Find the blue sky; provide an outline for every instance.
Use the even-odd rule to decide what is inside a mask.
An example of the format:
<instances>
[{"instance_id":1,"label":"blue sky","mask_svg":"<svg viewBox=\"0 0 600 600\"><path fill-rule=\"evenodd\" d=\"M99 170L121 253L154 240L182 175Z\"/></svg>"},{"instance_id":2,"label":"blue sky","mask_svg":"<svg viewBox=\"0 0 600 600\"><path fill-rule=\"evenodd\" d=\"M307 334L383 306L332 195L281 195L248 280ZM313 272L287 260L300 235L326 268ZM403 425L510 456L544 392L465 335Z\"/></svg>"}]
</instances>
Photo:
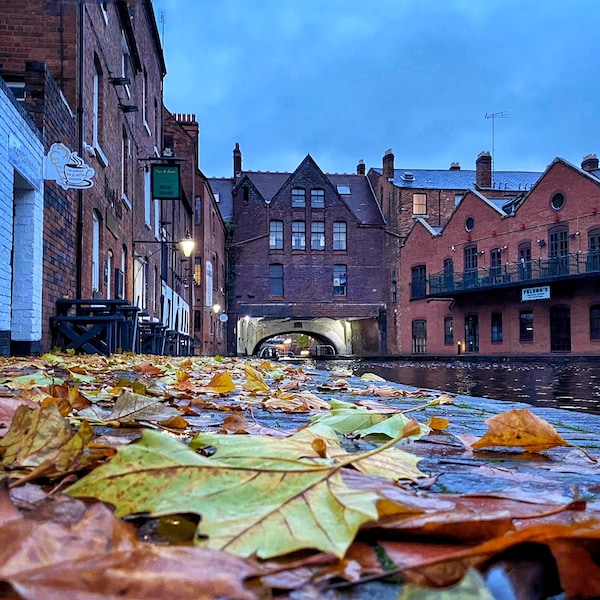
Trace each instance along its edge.
<instances>
[{"instance_id":1,"label":"blue sky","mask_svg":"<svg viewBox=\"0 0 600 600\"><path fill-rule=\"evenodd\" d=\"M471 170L480 151L494 151L494 169L542 171L557 155L579 166L584 155L600 152L600 81L599 72L600 4L595 0L153 0L163 42L168 73L165 80L165 104L171 112L195 113L201 130L200 167L208 177L232 176L232 150L239 141L245 170L293 171L308 153L325 172L352 173L361 158L369 167L380 167L384 151L393 149L396 167L446 169L454 161ZM506 112L506 118L486 119L486 114Z\"/></svg>"}]
</instances>

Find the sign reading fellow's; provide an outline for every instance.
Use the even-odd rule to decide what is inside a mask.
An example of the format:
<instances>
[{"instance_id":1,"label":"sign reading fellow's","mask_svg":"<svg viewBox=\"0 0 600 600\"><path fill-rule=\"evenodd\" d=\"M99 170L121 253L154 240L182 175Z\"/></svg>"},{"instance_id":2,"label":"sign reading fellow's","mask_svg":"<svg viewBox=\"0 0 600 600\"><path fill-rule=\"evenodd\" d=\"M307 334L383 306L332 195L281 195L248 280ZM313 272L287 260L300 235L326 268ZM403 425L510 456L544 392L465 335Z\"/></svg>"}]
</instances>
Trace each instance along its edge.
<instances>
[{"instance_id":1,"label":"sign reading fellow's","mask_svg":"<svg viewBox=\"0 0 600 600\"><path fill-rule=\"evenodd\" d=\"M152 183L152 197L156 199L180 199L180 172L179 165L151 165Z\"/></svg>"},{"instance_id":2,"label":"sign reading fellow's","mask_svg":"<svg viewBox=\"0 0 600 600\"><path fill-rule=\"evenodd\" d=\"M545 299L550 299L550 286L536 286L538 287L524 288L522 290L522 301Z\"/></svg>"}]
</instances>

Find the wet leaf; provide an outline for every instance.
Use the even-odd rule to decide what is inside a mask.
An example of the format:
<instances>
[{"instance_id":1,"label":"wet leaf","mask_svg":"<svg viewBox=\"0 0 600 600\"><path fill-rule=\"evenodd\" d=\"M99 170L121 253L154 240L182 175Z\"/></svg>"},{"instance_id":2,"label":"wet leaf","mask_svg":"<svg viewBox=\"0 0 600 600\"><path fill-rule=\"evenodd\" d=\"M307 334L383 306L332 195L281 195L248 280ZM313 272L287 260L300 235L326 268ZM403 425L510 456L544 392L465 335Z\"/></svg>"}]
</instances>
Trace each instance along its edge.
<instances>
[{"instance_id":1,"label":"wet leaf","mask_svg":"<svg viewBox=\"0 0 600 600\"><path fill-rule=\"evenodd\" d=\"M209 548L225 550L243 556L256 555L263 558L285 554L305 548L312 548L342 556L362 523L376 518L375 493L353 491L343 483L339 473L339 467L308 462L241 456L237 464L221 463L217 460L201 456L183 444L152 431L145 431L140 442L122 448L110 462L97 468L67 490L70 495L96 497L114 505L119 516L144 512L155 516L171 513L196 513L202 516L198 534L209 537L203 542Z\"/></svg>"},{"instance_id":2,"label":"wet leaf","mask_svg":"<svg viewBox=\"0 0 600 600\"><path fill-rule=\"evenodd\" d=\"M224 394L235 391L235 385L230 374L226 372L221 372L215 374L205 388L209 392L220 394Z\"/></svg>"},{"instance_id":3,"label":"wet leaf","mask_svg":"<svg viewBox=\"0 0 600 600\"><path fill-rule=\"evenodd\" d=\"M447 419L433 415L428 419L427 425L430 429L438 431L442 431L448 428L450 421Z\"/></svg>"},{"instance_id":4,"label":"wet leaf","mask_svg":"<svg viewBox=\"0 0 600 600\"><path fill-rule=\"evenodd\" d=\"M383 378L373 373L363 373L360 377L361 381L374 382L384 382L387 381Z\"/></svg>"},{"instance_id":5,"label":"wet leaf","mask_svg":"<svg viewBox=\"0 0 600 600\"><path fill-rule=\"evenodd\" d=\"M490 418L484 421L490 430L481 438L471 445L475 449L497 446L520 447L531 452L540 452L556 446L570 446L548 422L536 416L528 408L522 409L513 409Z\"/></svg>"},{"instance_id":6,"label":"wet leaf","mask_svg":"<svg viewBox=\"0 0 600 600\"><path fill-rule=\"evenodd\" d=\"M249 365L245 365L244 369L246 377L246 382L243 387L244 391L255 392L260 392L269 391L269 387L266 382L261 372Z\"/></svg>"},{"instance_id":7,"label":"wet leaf","mask_svg":"<svg viewBox=\"0 0 600 600\"><path fill-rule=\"evenodd\" d=\"M10 429L6 435L0 442L0 451L3 457L2 462L4 467L17 468L38 467L43 464L49 462L59 470L66 470L80 455L85 445L92 438L92 430L88 423L84 422L77 433L73 434L70 425L60 414L56 406L52 405L44 408L32 409L24 406L18 407Z\"/></svg>"},{"instance_id":8,"label":"wet leaf","mask_svg":"<svg viewBox=\"0 0 600 600\"><path fill-rule=\"evenodd\" d=\"M134 421L163 421L180 415L179 411L175 408L168 406L157 398L140 395L128 390L124 390L119 396L116 401L113 409L106 418L106 420L123 422Z\"/></svg>"}]
</instances>

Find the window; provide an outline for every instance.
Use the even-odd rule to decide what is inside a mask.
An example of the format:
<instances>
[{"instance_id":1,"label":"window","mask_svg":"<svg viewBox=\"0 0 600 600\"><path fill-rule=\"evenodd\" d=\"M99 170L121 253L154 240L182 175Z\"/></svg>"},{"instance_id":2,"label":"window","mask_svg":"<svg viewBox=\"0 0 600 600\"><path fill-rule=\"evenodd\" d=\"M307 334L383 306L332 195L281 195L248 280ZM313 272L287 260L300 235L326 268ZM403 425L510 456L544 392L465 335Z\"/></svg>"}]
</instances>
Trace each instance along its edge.
<instances>
[{"instance_id":1,"label":"window","mask_svg":"<svg viewBox=\"0 0 600 600\"><path fill-rule=\"evenodd\" d=\"M311 189L311 208L325 208L325 193L323 189Z\"/></svg>"},{"instance_id":2,"label":"window","mask_svg":"<svg viewBox=\"0 0 600 600\"><path fill-rule=\"evenodd\" d=\"M338 265L333 266L333 296L347 296L347 270L346 265Z\"/></svg>"},{"instance_id":3,"label":"window","mask_svg":"<svg viewBox=\"0 0 600 600\"><path fill-rule=\"evenodd\" d=\"M522 310L519 314L519 323L520 341L533 341L533 310Z\"/></svg>"},{"instance_id":4,"label":"window","mask_svg":"<svg viewBox=\"0 0 600 600\"><path fill-rule=\"evenodd\" d=\"M532 275L531 246L531 242L523 242L518 245L519 274L520 280L524 280L531 279Z\"/></svg>"},{"instance_id":5,"label":"window","mask_svg":"<svg viewBox=\"0 0 600 600\"><path fill-rule=\"evenodd\" d=\"M269 267L269 292L271 296L284 296L283 265L281 264L270 264Z\"/></svg>"},{"instance_id":6,"label":"window","mask_svg":"<svg viewBox=\"0 0 600 600\"><path fill-rule=\"evenodd\" d=\"M148 110L149 88L149 80L147 72L145 67L143 71L142 104L142 111L143 123L149 135L150 131L148 124Z\"/></svg>"},{"instance_id":7,"label":"window","mask_svg":"<svg viewBox=\"0 0 600 600\"><path fill-rule=\"evenodd\" d=\"M586 272L595 272L600 271L600 229L594 229L588 233L588 255L586 261Z\"/></svg>"},{"instance_id":8,"label":"window","mask_svg":"<svg viewBox=\"0 0 600 600\"><path fill-rule=\"evenodd\" d=\"M425 193L413 193L413 200L412 209L413 215L423 215L427 214L427 197Z\"/></svg>"},{"instance_id":9,"label":"window","mask_svg":"<svg viewBox=\"0 0 600 600\"><path fill-rule=\"evenodd\" d=\"M305 221L292 221L292 250L305 250L306 243L305 236L306 238L305 229Z\"/></svg>"},{"instance_id":10,"label":"window","mask_svg":"<svg viewBox=\"0 0 600 600\"><path fill-rule=\"evenodd\" d=\"M311 250L319 250L321 251L325 249L325 225L323 221L313 221L311 224Z\"/></svg>"},{"instance_id":11,"label":"window","mask_svg":"<svg viewBox=\"0 0 600 600\"><path fill-rule=\"evenodd\" d=\"M550 307L550 346L552 352L571 352L571 319L569 307L555 307Z\"/></svg>"},{"instance_id":12,"label":"window","mask_svg":"<svg viewBox=\"0 0 600 600\"><path fill-rule=\"evenodd\" d=\"M194 257L194 283L196 286L200 286L202 281L202 257Z\"/></svg>"},{"instance_id":13,"label":"window","mask_svg":"<svg viewBox=\"0 0 600 600\"><path fill-rule=\"evenodd\" d=\"M344 251L347 249L347 227L346 222L334 222L333 227L333 250Z\"/></svg>"},{"instance_id":14,"label":"window","mask_svg":"<svg viewBox=\"0 0 600 600\"><path fill-rule=\"evenodd\" d=\"M490 251L490 276L493 282L498 282L501 280L502 266L502 252L500 248L495 248Z\"/></svg>"},{"instance_id":15,"label":"window","mask_svg":"<svg viewBox=\"0 0 600 600\"><path fill-rule=\"evenodd\" d=\"M131 143L127 135L127 131L123 127L122 136L121 161L121 199L127 200L129 196L129 162L131 155Z\"/></svg>"},{"instance_id":16,"label":"window","mask_svg":"<svg viewBox=\"0 0 600 600\"><path fill-rule=\"evenodd\" d=\"M392 303L396 304L397 302L397 282L394 278L391 283L391 299Z\"/></svg>"},{"instance_id":17,"label":"window","mask_svg":"<svg viewBox=\"0 0 600 600\"><path fill-rule=\"evenodd\" d=\"M600 339L600 305L595 305L590 307L590 339Z\"/></svg>"},{"instance_id":18,"label":"window","mask_svg":"<svg viewBox=\"0 0 600 600\"><path fill-rule=\"evenodd\" d=\"M275 220L271 220L269 227L269 248L271 249L282 250L284 241L283 240L283 221Z\"/></svg>"},{"instance_id":19,"label":"window","mask_svg":"<svg viewBox=\"0 0 600 600\"><path fill-rule=\"evenodd\" d=\"M463 276L464 286L467 288L476 286L478 277L478 255L477 246L469 246L464 249L464 271Z\"/></svg>"},{"instance_id":20,"label":"window","mask_svg":"<svg viewBox=\"0 0 600 600\"><path fill-rule=\"evenodd\" d=\"M202 311L200 310L195 310L194 313L194 332L196 333L200 333L202 328L201 326L202 318Z\"/></svg>"},{"instance_id":21,"label":"window","mask_svg":"<svg viewBox=\"0 0 600 600\"><path fill-rule=\"evenodd\" d=\"M503 341L502 320L502 313L498 312L493 312L491 315L491 343L499 343Z\"/></svg>"},{"instance_id":22,"label":"window","mask_svg":"<svg viewBox=\"0 0 600 600\"><path fill-rule=\"evenodd\" d=\"M424 298L426 295L426 269L425 265L419 265L411 268L411 299L415 299Z\"/></svg>"},{"instance_id":23,"label":"window","mask_svg":"<svg viewBox=\"0 0 600 600\"><path fill-rule=\"evenodd\" d=\"M453 291L454 285L454 273L453 260L449 258L445 258L443 262L443 291Z\"/></svg>"},{"instance_id":24,"label":"window","mask_svg":"<svg viewBox=\"0 0 600 600\"><path fill-rule=\"evenodd\" d=\"M205 277L205 306L213 306L213 266L211 261L206 260Z\"/></svg>"},{"instance_id":25,"label":"window","mask_svg":"<svg viewBox=\"0 0 600 600\"><path fill-rule=\"evenodd\" d=\"M450 345L454 343L453 324L453 317L444 317L444 342L446 345Z\"/></svg>"},{"instance_id":26,"label":"window","mask_svg":"<svg viewBox=\"0 0 600 600\"><path fill-rule=\"evenodd\" d=\"M549 243L548 257L549 255L548 275L553 276L565 275L569 273L569 244L568 229L565 227L561 227L551 230L548 235Z\"/></svg>"},{"instance_id":27,"label":"window","mask_svg":"<svg viewBox=\"0 0 600 600\"><path fill-rule=\"evenodd\" d=\"M557 192L552 196L551 201L551 207L555 210L559 210L563 207L565 203L565 198L563 193Z\"/></svg>"},{"instance_id":28,"label":"window","mask_svg":"<svg viewBox=\"0 0 600 600\"><path fill-rule=\"evenodd\" d=\"M305 190L301 188L292 188L292 208L305 208Z\"/></svg>"},{"instance_id":29,"label":"window","mask_svg":"<svg viewBox=\"0 0 600 600\"><path fill-rule=\"evenodd\" d=\"M103 99L103 91L102 86L103 78L102 69L96 56L93 78L92 91L92 143L95 148L99 148L102 135L102 121Z\"/></svg>"},{"instance_id":30,"label":"window","mask_svg":"<svg viewBox=\"0 0 600 600\"><path fill-rule=\"evenodd\" d=\"M412 354L425 354L426 352L427 335L426 320L414 320L412 323Z\"/></svg>"},{"instance_id":31,"label":"window","mask_svg":"<svg viewBox=\"0 0 600 600\"><path fill-rule=\"evenodd\" d=\"M194 203L194 226L202 226L202 198L196 195Z\"/></svg>"},{"instance_id":32,"label":"window","mask_svg":"<svg viewBox=\"0 0 600 600\"><path fill-rule=\"evenodd\" d=\"M91 281L92 291L95 292L99 291L100 285L100 217L97 211L94 210L92 216L93 221L92 234L92 266Z\"/></svg>"},{"instance_id":33,"label":"window","mask_svg":"<svg viewBox=\"0 0 600 600\"><path fill-rule=\"evenodd\" d=\"M473 231L475 223L474 218L472 217L468 217L465 222L465 229L468 233L469 232Z\"/></svg>"},{"instance_id":34,"label":"window","mask_svg":"<svg viewBox=\"0 0 600 600\"><path fill-rule=\"evenodd\" d=\"M113 254L112 250L108 250L107 257L104 264L104 281L106 293L106 300L111 299L112 287L112 280L113 258Z\"/></svg>"}]
</instances>

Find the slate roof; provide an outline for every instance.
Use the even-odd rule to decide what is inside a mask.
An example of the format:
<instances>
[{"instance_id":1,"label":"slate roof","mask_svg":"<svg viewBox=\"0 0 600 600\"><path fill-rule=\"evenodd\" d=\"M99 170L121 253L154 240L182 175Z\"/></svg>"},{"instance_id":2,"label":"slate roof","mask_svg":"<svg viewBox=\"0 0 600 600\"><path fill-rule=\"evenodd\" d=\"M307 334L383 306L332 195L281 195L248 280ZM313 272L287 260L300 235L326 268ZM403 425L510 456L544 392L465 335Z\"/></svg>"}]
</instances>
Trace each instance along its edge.
<instances>
[{"instance_id":1,"label":"slate roof","mask_svg":"<svg viewBox=\"0 0 600 600\"><path fill-rule=\"evenodd\" d=\"M342 199L361 223L371 225L383 225L384 221L369 182L365 176L353 174L325 174L335 189L339 186L346 186L350 188L350 194L341 194ZM241 177L247 176L266 201L271 201L293 173L281 172L243 171ZM219 204L224 221L230 221L233 215L232 196L233 182L232 178L210 178L209 182L214 193L219 195Z\"/></svg>"},{"instance_id":2,"label":"slate roof","mask_svg":"<svg viewBox=\"0 0 600 600\"><path fill-rule=\"evenodd\" d=\"M398 188L417 189L431 189L464 190L475 188L476 170L456 170L408 169L401 169L395 168L393 182ZM520 190L527 191L541 178L542 172L512 171L493 171L493 189L500 190ZM381 175L383 168L373 168L372 170ZM411 174L414 179L408 180L406 174Z\"/></svg>"}]
</instances>

